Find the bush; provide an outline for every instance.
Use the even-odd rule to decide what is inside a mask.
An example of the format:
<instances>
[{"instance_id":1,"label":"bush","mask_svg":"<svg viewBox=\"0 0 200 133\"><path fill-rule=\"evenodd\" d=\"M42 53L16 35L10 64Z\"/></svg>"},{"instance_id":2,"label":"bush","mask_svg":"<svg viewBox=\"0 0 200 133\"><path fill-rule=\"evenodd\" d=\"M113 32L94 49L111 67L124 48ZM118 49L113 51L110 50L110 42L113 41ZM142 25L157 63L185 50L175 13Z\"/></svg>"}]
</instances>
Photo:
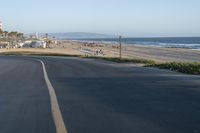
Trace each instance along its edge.
<instances>
[{"instance_id":1,"label":"bush","mask_svg":"<svg viewBox=\"0 0 200 133\"><path fill-rule=\"evenodd\" d=\"M177 71L183 73L192 74L199 75L200 73L200 63L195 62L193 63L188 63L174 62L170 62L172 63L157 64L150 65L150 66L159 68L164 69L169 69L175 71Z\"/></svg>"},{"instance_id":2,"label":"bush","mask_svg":"<svg viewBox=\"0 0 200 133\"><path fill-rule=\"evenodd\" d=\"M111 61L119 63L138 63L151 65L156 63L152 60L143 59L129 58L124 58L110 57L99 57L93 56L89 56L85 58L87 58L101 59L102 60Z\"/></svg>"}]
</instances>

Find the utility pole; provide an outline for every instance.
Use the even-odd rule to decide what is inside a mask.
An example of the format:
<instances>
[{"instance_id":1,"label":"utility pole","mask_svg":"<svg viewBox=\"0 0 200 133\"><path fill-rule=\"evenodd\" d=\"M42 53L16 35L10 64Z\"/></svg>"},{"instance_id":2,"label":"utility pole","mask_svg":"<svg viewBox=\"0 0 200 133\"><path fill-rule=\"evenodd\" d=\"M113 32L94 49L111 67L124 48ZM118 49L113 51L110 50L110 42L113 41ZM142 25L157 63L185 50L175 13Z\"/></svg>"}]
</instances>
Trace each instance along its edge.
<instances>
[{"instance_id":1,"label":"utility pole","mask_svg":"<svg viewBox=\"0 0 200 133\"><path fill-rule=\"evenodd\" d=\"M122 56L122 36L120 34L119 39L119 46L120 44L119 49L119 56L121 60Z\"/></svg>"}]
</instances>

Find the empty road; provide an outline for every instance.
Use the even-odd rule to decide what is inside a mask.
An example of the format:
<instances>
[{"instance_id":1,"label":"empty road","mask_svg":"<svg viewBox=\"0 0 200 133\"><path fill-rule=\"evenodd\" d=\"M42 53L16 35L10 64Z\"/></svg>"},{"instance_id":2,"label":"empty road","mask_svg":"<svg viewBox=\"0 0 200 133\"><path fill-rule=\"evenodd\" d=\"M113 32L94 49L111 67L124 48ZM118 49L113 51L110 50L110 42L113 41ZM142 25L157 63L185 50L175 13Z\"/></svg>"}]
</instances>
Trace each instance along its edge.
<instances>
[{"instance_id":1,"label":"empty road","mask_svg":"<svg viewBox=\"0 0 200 133\"><path fill-rule=\"evenodd\" d=\"M200 77L182 74L171 71L140 67L103 61L99 61L92 59L45 57L30 57L0 56L0 133L58 133L54 112L52 109L52 97L50 94L50 89L44 74L43 62L51 86L54 89L58 106L57 108L60 112L63 122L68 133L200 133Z\"/></svg>"}]
</instances>

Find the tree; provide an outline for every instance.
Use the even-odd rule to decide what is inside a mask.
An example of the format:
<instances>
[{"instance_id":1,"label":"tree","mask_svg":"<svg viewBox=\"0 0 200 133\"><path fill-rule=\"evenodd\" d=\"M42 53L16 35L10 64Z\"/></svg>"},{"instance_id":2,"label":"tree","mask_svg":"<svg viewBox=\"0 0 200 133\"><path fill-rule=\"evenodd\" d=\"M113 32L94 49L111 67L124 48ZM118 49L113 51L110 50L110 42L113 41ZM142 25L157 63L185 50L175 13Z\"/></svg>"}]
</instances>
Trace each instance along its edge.
<instances>
[{"instance_id":1,"label":"tree","mask_svg":"<svg viewBox=\"0 0 200 133\"><path fill-rule=\"evenodd\" d=\"M8 36L8 31L5 31L3 32L4 36Z\"/></svg>"},{"instance_id":2,"label":"tree","mask_svg":"<svg viewBox=\"0 0 200 133\"><path fill-rule=\"evenodd\" d=\"M19 38L23 38L24 34L22 33L17 33L17 37Z\"/></svg>"},{"instance_id":3,"label":"tree","mask_svg":"<svg viewBox=\"0 0 200 133\"><path fill-rule=\"evenodd\" d=\"M14 31L10 32L9 31L8 36L13 37L17 37L18 32L12 32Z\"/></svg>"},{"instance_id":4,"label":"tree","mask_svg":"<svg viewBox=\"0 0 200 133\"><path fill-rule=\"evenodd\" d=\"M3 34L3 32L0 28L0 36L4 35Z\"/></svg>"}]
</instances>

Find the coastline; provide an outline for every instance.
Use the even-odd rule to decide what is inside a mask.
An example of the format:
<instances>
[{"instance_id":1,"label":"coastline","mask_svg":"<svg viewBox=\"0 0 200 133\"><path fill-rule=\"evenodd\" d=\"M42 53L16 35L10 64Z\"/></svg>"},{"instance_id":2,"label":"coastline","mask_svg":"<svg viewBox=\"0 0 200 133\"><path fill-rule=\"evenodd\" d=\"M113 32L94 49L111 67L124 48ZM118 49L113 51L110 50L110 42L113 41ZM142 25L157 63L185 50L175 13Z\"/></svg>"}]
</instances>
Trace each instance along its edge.
<instances>
[{"instance_id":1,"label":"coastline","mask_svg":"<svg viewBox=\"0 0 200 133\"><path fill-rule=\"evenodd\" d=\"M181 48L170 48L162 47L150 46L128 45L123 45L122 50L122 57L125 58L133 58L144 59L153 60L160 63L171 62L200 62L200 51L196 50ZM7 49L0 49L0 53L9 52L16 52L25 51L30 52L49 53L53 53L71 55L91 56L110 57L119 57L119 47L115 44L103 44L97 43L99 44L93 43L85 43L70 41L71 40L66 41L62 40L64 41L57 41L60 43L56 44L52 44L50 48L45 49L31 48L27 48Z\"/></svg>"}]
</instances>

